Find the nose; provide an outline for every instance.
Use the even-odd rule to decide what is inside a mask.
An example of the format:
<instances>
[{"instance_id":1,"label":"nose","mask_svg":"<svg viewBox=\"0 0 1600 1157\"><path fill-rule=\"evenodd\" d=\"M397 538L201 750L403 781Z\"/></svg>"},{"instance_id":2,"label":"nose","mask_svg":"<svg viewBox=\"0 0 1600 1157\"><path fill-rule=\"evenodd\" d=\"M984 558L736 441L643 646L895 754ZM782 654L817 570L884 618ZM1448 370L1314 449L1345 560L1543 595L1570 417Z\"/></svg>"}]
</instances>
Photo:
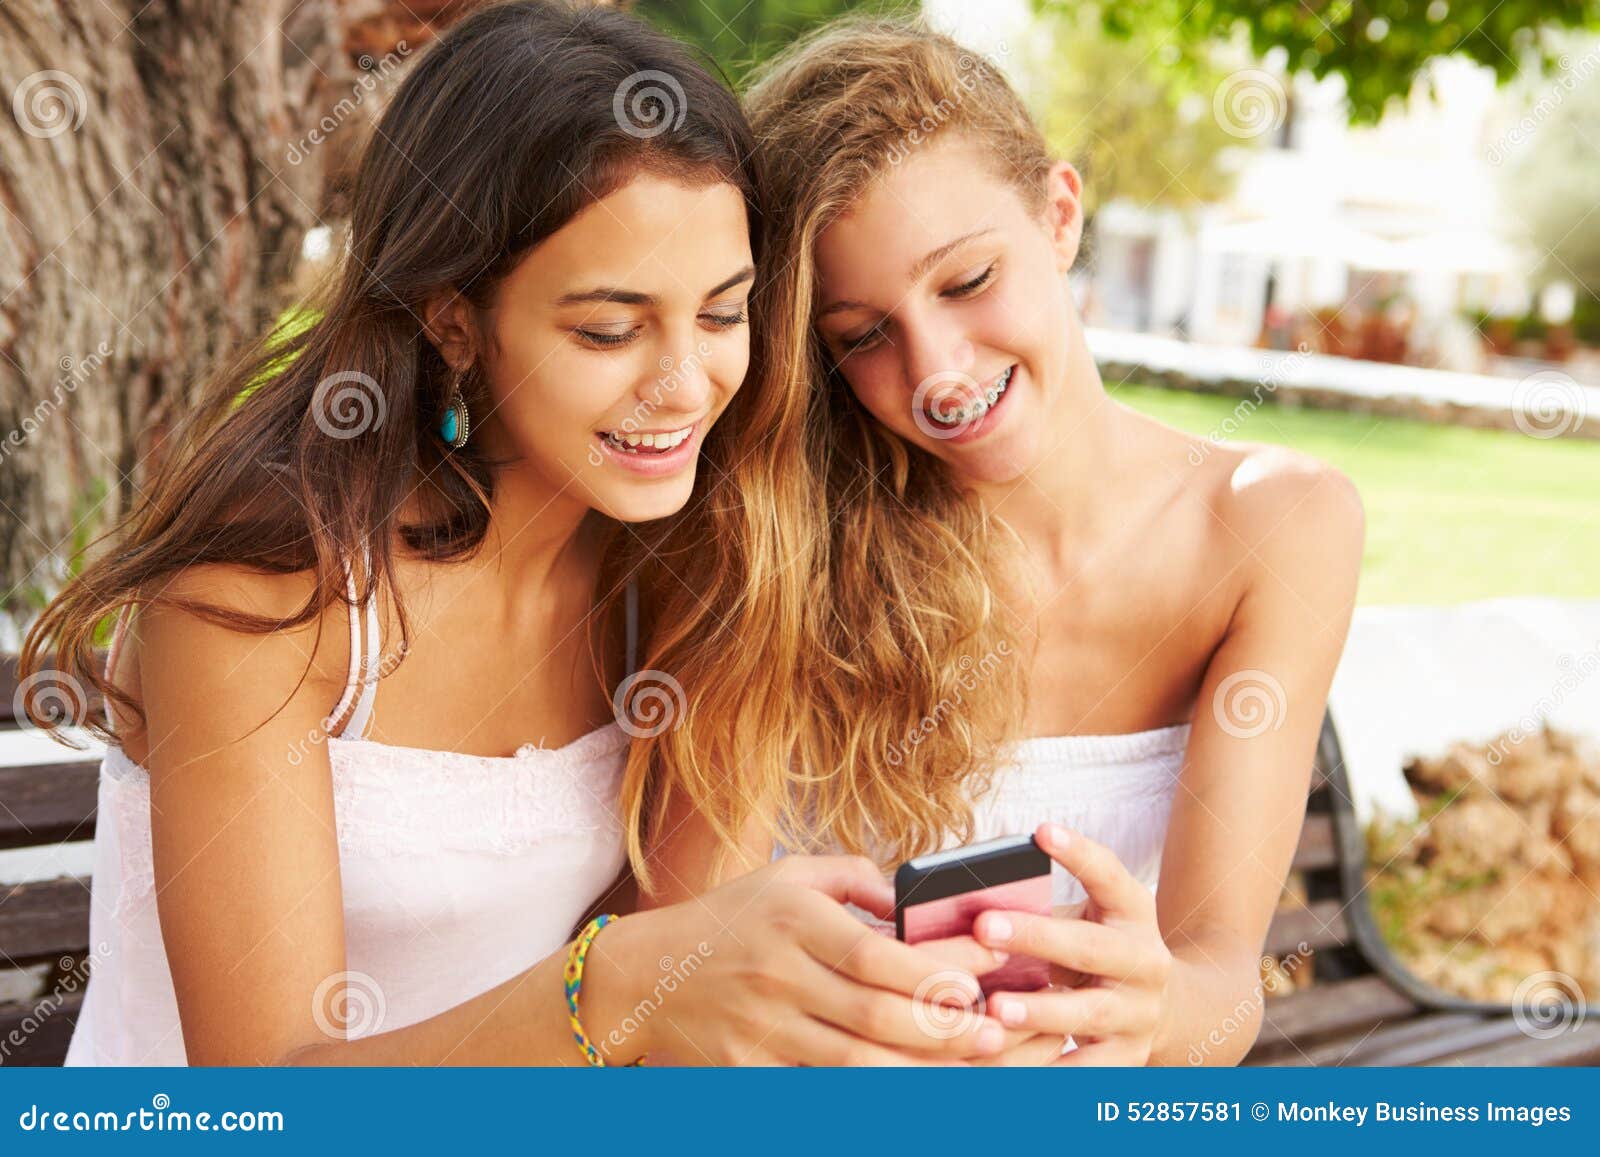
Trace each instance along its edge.
<instances>
[{"instance_id":1,"label":"nose","mask_svg":"<svg viewBox=\"0 0 1600 1157\"><path fill-rule=\"evenodd\" d=\"M976 352L971 342L947 324L940 324L930 319L922 319L902 328L903 363L907 390L914 390L931 378L946 380L969 373L976 364Z\"/></svg>"},{"instance_id":2,"label":"nose","mask_svg":"<svg viewBox=\"0 0 1600 1157\"><path fill-rule=\"evenodd\" d=\"M692 416L701 414L709 408L713 392L709 361L711 354L708 344L702 343L679 356L663 353L658 362L658 376L642 391L646 400L652 400L664 411Z\"/></svg>"}]
</instances>

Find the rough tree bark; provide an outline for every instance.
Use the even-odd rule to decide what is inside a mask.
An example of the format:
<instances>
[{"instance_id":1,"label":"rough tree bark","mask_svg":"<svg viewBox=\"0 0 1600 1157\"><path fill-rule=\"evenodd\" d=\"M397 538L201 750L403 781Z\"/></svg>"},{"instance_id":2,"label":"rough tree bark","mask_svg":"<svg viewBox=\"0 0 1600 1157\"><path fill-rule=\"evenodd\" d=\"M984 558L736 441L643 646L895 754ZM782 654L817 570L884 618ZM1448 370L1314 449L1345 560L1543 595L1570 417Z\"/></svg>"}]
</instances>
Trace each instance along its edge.
<instances>
[{"instance_id":1,"label":"rough tree bark","mask_svg":"<svg viewBox=\"0 0 1600 1157\"><path fill-rule=\"evenodd\" d=\"M138 464L169 415L236 343L260 333L282 304L282 291L319 204L322 157L312 148L298 164L287 159L329 92L349 85L354 72L342 53L335 0L9 0L0 6L0 359L0 609L22 610L32 593L50 587L75 539L105 528L138 485Z\"/></svg>"}]
</instances>

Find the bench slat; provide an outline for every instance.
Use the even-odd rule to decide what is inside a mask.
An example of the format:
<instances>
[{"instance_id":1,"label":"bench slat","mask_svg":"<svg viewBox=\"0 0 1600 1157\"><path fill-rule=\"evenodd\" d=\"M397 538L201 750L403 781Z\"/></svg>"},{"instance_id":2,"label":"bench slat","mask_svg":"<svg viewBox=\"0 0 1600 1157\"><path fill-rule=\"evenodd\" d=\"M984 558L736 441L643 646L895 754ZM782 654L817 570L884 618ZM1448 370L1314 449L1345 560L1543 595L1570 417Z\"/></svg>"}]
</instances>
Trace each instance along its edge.
<instances>
[{"instance_id":1,"label":"bench slat","mask_svg":"<svg viewBox=\"0 0 1600 1157\"><path fill-rule=\"evenodd\" d=\"M24 965L66 955L86 953L88 944L90 895L88 879L67 877L56 880L0 887L0 949L13 963Z\"/></svg>"},{"instance_id":2,"label":"bench slat","mask_svg":"<svg viewBox=\"0 0 1600 1157\"><path fill-rule=\"evenodd\" d=\"M0 1003L0 1066L59 1066L64 1060L68 1045L81 1008L83 993L72 993L62 997L58 1005L54 1000ZM19 1034L21 1044L11 1044L13 1030Z\"/></svg>"},{"instance_id":3,"label":"bench slat","mask_svg":"<svg viewBox=\"0 0 1600 1157\"><path fill-rule=\"evenodd\" d=\"M1307 815L1292 865L1293 869L1302 871L1332 868L1337 865L1337 851L1332 816L1326 813Z\"/></svg>"},{"instance_id":4,"label":"bench slat","mask_svg":"<svg viewBox=\"0 0 1600 1157\"><path fill-rule=\"evenodd\" d=\"M1384 1024L1331 1040L1296 1055L1287 1055L1273 1064L1331 1066L1410 1066L1439 1060L1482 1046L1497 1043L1521 1034L1513 1018L1469 1012L1436 1012L1420 1015L1409 1020Z\"/></svg>"},{"instance_id":5,"label":"bench slat","mask_svg":"<svg viewBox=\"0 0 1600 1157\"><path fill-rule=\"evenodd\" d=\"M1574 1030L1549 1038L1535 1038L1519 1033L1513 1038L1496 1043L1490 1043L1429 1062L1433 1065L1540 1067L1600 1064L1600 1022L1591 1019Z\"/></svg>"},{"instance_id":6,"label":"bench slat","mask_svg":"<svg viewBox=\"0 0 1600 1157\"><path fill-rule=\"evenodd\" d=\"M1308 990L1266 1001L1261 1031L1257 1043L1246 1063L1263 1065L1270 1058L1286 1053L1291 1056L1332 1035L1359 1030L1378 1022L1411 1018L1418 1007L1379 976L1370 975L1355 979L1319 985Z\"/></svg>"},{"instance_id":7,"label":"bench slat","mask_svg":"<svg viewBox=\"0 0 1600 1157\"><path fill-rule=\"evenodd\" d=\"M1283 911L1275 916L1269 929L1265 947L1268 954L1283 956L1297 951L1302 943L1315 950L1342 946L1348 942L1349 930L1342 901L1334 899L1316 901L1304 907Z\"/></svg>"},{"instance_id":8,"label":"bench slat","mask_svg":"<svg viewBox=\"0 0 1600 1157\"><path fill-rule=\"evenodd\" d=\"M1483 1017L1470 1013L1424 1014L1402 1019L1392 1019L1361 1026L1300 1050L1291 1049L1267 1063L1273 1066L1297 1066L1338 1067L1386 1063L1370 1059L1375 1056L1460 1029L1479 1024Z\"/></svg>"},{"instance_id":9,"label":"bench slat","mask_svg":"<svg viewBox=\"0 0 1600 1157\"><path fill-rule=\"evenodd\" d=\"M1414 1066L1454 1056L1475 1048L1498 1043L1521 1034L1514 1018L1509 1016L1462 1013L1437 1013L1422 1019L1437 1025L1437 1031L1369 1051L1360 1062L1365 1065L1400 1066Z\"/></svg>"},{"instance_id":10,"label":"bench slat","mask_svg":"<svg viewBox=\"0 0 1600 1157\"><path fill-rule=\"evenodd\" d=\"M18 767L0 767L0 849L32 847L93 838L98 782L98 759Z\"/></svg>"},{"instance_id":11,"label":"bench slat","mask_svg":"<svg viewBox=\"0 0 1600 1157\"><path fill-rule=\"evenodd\" d=\"M17 671L18 657L14 655L0 655L0 726L5 726L15 721L17 714L14 701L18 685ZM87 697L87 708L93 714L98 714L102 711L103 698L96 693L90 693ZM103 670L105 651L96 651L96 660Z\"/></svg>"}]
</instances>

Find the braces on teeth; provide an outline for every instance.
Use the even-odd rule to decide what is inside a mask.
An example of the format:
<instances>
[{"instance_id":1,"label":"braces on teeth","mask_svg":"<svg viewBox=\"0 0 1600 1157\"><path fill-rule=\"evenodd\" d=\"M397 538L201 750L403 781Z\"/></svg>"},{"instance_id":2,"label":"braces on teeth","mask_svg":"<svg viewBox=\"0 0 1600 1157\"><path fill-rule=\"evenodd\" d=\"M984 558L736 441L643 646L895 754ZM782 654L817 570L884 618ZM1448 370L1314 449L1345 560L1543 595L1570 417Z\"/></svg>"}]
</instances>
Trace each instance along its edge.
<instances>
[{"instance_id":1,"label":"braces on teeth","mask_svg":"<svg viewBox=\"0 0 1600 1157\"><path fill-rule=\"evenodd\" d=\"M677 431L657 433L635 434L625 434L612 431L602 431L601 436L612 449L627 453L637 453L643 450L653 450L659 452L673 449L687 439L692 432L692 426Z\"/></svg>"},{"instance_id":2,"label":"braces on teeth","mask_svg":"<svg viewBox=\"0 0 1600 1157\"><path fill-rule=\"evenodd\" d=\"M983 397L977 401L953 410L948 409L941 411L938 406L931 407L929 413L931 418L940 425L955 426L973 422L982 417L1006 391L1015 367L1009 367L1000 377L995 385L991 385L985 392Z\"/></svg>"}]
</instances>

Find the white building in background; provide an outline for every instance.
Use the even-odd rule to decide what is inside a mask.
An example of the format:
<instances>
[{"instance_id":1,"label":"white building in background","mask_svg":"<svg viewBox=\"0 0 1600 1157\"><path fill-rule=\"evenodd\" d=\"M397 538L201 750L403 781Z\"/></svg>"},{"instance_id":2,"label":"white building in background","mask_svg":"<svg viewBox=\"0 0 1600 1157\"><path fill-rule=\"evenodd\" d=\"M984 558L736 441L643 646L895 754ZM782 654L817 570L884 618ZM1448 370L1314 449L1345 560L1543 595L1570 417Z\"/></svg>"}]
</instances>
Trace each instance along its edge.
<instances>
[{"instance_id":1,"label":"white building in background","mask_svg":"<svg viewBox=\"0 0 1600 1157\"><path fill-rule=\"evenodd\" d=\"M1102 326L1184 335L1202 342L1253 345L1262 333L1268 302L1290 314L1353 303L1371 309L1396 293L1409 303L1426 361L1461 369L1478 369L1480 345L1459 317L1465 309L1519 314L1531 306L1528 276L1535 262L1497 199L1500 176L1490 135L1497 93L1491 73L1467 62L1447 58L1434 63L1437 100L1420 94L1372 128L1351 128L1344 113L1342 80L1296 77L1287 90L1278 88L1282 122L1237 154L1237 185L1227 202L1186 212L1110 204L1099 213L1092 308Z\"/></svg>"},{"instance_id":2,"label":"white building in background","mask_svg":"<svg viewBox=\"0 0 1600 1157\"><path fill-rule=\"evenodd\" d=\"M1532 306L1529 277L1535 262L1497 196L1507 147L1494 137L1502 106L1489 70L1449 57L1432 64L1433 97L1421 91L1374 127L1352 128L1345 114L1342 78L1276 80L1273 73L1250 71L1248 84L1275 86L1266 96L1278 106L1261 138L1240 141L1235 191L1224 203L1189 210L1147 209L1121 203L1106 204L1097 216L1091 277L1078 287L1093 324L1234 345L1254 345L1262 334L1269 303L1290 315L1353 304L1368 310L1398 295L1412 312L1411 354L1428 364L1467 370L1484 368L1481 342L1461 315L1473 309L1518 316ZM997 61L1024 92L1028 86L1021 51L1033 20L1027 0L923 0L928 20ZM1227 94L1218 94L1220 116Z\"/></svg>"}]
</instances>

